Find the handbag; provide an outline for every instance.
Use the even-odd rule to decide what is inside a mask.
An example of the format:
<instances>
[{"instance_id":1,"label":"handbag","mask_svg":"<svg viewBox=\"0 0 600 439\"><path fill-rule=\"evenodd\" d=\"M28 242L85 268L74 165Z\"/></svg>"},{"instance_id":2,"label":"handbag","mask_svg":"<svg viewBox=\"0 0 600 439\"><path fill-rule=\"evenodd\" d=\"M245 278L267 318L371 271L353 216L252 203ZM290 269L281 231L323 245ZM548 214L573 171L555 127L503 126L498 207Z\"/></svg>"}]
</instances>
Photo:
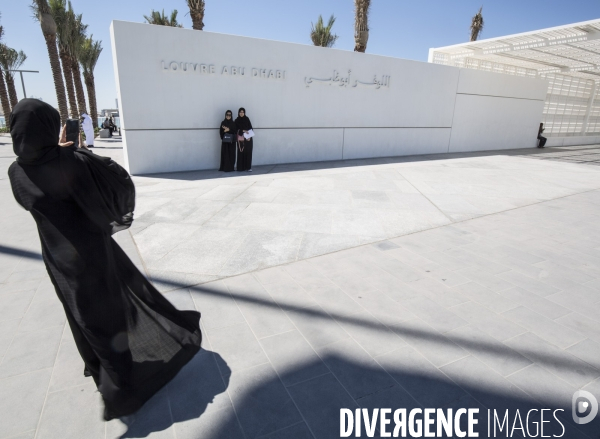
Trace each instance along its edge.
<instances>
[{"instance_id":1,"label":"handbag","mask_svg":"<svg viewBox=\"0 0 600 439\"><path fill-rule=\"evenodd\" d=\"M244 142L245 140L244 136L243 135L239 135L238 134L237 139L240 142Z\"/></svg>"},{"instance_id":2,"label":"handbag","mask_svg":"<svg viewBox=\"0 0 600 439\"><path fill-rule=\"evenodd\" d=\"M234 135L229 133L225 133L223 136L222 142L225 143L233 143L234 139Z\"/></svg>"}]
</instances>

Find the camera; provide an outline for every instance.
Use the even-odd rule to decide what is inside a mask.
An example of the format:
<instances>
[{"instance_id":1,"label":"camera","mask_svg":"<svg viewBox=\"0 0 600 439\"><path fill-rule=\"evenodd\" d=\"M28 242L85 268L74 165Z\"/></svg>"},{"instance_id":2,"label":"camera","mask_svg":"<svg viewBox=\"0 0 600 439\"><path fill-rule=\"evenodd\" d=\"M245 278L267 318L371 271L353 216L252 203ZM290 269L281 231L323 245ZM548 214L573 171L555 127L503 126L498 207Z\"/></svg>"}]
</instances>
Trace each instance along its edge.
<instances>
[{"instance_id":1,"label":"camera","mask_svg":"<svg viewBox=\"0 0 600 439\"><path fill-rule=\"evenodd\" d=\"M66 142L72 141L74 146L79 149L80 119L68 119L66 122Z\"/></svg>"}]
</instances>

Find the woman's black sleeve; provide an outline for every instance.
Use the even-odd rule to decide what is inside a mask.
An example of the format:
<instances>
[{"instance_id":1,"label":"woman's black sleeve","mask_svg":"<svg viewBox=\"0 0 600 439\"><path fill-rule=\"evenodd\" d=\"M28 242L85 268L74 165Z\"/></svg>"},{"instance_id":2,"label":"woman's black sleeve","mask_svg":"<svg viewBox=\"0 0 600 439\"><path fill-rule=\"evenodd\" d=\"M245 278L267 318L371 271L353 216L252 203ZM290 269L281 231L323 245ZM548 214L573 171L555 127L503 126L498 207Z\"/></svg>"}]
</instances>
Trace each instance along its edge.
<instances>
[{"instance_id":1,"label":"woman's black sleeve","mask_svg":"<svg viewBox=\"0 0 600 439\"><path fill-rule=\"evenodd\" d=\"M221 123L219 130L221 140L222 138L223 140L224 132L223 125Z\"/></svg>"}]
</instances>

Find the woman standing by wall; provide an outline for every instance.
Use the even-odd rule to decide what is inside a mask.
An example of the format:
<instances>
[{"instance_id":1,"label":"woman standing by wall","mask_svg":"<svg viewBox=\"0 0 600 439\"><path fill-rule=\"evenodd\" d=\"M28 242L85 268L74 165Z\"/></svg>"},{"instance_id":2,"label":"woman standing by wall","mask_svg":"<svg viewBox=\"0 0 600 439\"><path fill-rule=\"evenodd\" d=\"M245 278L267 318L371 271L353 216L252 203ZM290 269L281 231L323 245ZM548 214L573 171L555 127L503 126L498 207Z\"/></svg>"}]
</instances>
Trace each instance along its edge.
<instances>
[{"instance_id":1,"label":"woman standing by wall","mask_svg":"<svg viewBox=\"0 0 600 439\"><path fill-rule=\"evenodd\" d=\"M230 172L234 171L234 167L236 158L236 141L237 139L236 126L233 120L231 110L226 110L225 119L221 122L220 131L220 136L222 140L221 151L221 158L219 171Z\"/></svg>"},{"instance_id":2,"label":"woman standing by wall","mask_svg":"<svg viewBox=\"0 0 600 439\"><path fill-rule=\"evenodd\" d=\"M237 171L245 171L252 172L252 162L253 138L244 139L243 135L253 129L250 119L246 115L245 108L240 108L238 111L238 116L235 121L235 125L237 130L238 138L237 167Z\"/></svg>"}]
</instances>

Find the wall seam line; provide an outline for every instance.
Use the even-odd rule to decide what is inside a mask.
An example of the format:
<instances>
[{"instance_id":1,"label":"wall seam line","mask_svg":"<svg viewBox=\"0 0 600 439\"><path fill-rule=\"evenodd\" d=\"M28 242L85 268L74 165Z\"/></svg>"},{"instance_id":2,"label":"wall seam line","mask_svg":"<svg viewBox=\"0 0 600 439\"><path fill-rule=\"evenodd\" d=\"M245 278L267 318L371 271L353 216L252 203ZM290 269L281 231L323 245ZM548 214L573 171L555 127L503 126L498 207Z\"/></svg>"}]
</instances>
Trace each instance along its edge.
<instances>
[{"instance_id":1,"label":"wall seam line","mask_svg":"<svg viewBox=\"0 0 600 439\"><path fill-rule=\"evenodd\" d=\"M457 80L456 86L454 103L452 117L450 129L449 141L448 142L447 153L449 153L454 125L454 119L456 108L457 97L459 93L458 94L458 89L460 81L461 69L459 69L459 74Z\"/></svg>"}]
</instances>

